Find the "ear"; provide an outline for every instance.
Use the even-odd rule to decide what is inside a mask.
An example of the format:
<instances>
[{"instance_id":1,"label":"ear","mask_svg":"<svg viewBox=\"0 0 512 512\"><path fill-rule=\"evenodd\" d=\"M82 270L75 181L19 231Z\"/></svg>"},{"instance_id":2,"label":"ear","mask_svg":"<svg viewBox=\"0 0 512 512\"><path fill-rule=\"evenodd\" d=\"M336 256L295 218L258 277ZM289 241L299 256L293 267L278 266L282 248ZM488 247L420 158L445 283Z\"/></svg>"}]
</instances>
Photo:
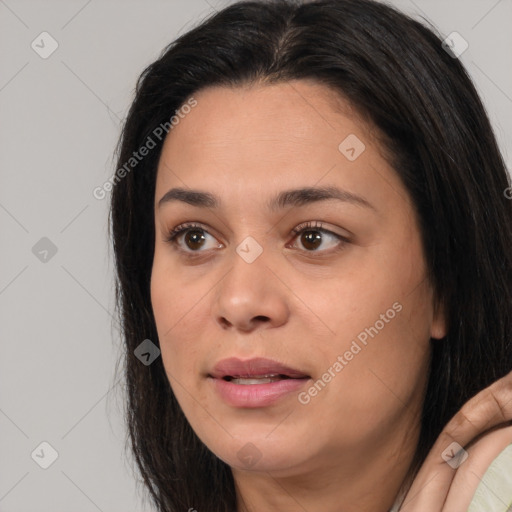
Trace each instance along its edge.
<instances>
[{"instance_id":1,"label":"ear","mask_svg":"<svg viewBox=\"0 0 512 512\"><path fill-rule=\"evenodd\" d=\"M447 334L447 329L446 308L444 302L434 300L433 315L431 327L431 331L430 336L434 339L440 339L444 338Z\"/></svg>"}]
</instances>

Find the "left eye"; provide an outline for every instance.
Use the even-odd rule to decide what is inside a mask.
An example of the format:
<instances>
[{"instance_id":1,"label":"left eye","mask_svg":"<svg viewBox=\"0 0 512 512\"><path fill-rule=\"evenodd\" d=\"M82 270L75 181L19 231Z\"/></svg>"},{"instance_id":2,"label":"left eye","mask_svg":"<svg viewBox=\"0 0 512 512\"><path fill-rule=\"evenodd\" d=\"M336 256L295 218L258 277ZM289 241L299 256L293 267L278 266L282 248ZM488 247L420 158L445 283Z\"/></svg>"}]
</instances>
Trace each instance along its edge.
<instances>
[{"instance_id":1,"label":"left eye","mask_svg":"<svg viewBox=\"0 0 512 512\"><path fill-rule=\"evenodd\" d=\"M322 245L325 236L329 237L335 242L330 247L342 246L349 241L346 238L322 227L322 223L317 223L313 224L308 222L293 229L294 239L298 239L301 234L300 240L307 252L317 252L318 247ZM201 225L195 224L183 224L173 229L166 237L165 241L180 246L179 241L183 236L186 245L189 250L178 247L185 252L205 252L199 250L205 247L204 242L208 236L212 237ZM209 248L221 248L223 245L216 242Z\"/></svg>"},{"instance_id":2,"label":"left eye","mask_svg":"<svg viewBox=\"0 0 512 512\"><path fill-rule=\"evenodd\" d=\"M314 225L309 222L308 223L300 225L292 231L296 236L297 239L301 235L300 240L304 247L306 247L308 252L320 252L315 250L324 242L324 236L326 235L336 241L330 246L333 247L342 248L343 245L348 242L347 238L333 232L322 227L323 223L315 223Z\"/></svg>"}]
</instances>

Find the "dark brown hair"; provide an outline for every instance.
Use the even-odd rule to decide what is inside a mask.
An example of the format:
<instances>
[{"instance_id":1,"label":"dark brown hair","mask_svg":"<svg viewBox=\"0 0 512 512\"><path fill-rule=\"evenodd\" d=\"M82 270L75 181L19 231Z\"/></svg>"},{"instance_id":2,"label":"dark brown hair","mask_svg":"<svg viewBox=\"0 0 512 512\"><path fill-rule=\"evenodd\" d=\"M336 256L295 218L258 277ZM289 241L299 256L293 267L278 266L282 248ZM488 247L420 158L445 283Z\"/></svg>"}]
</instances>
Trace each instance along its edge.
<instances>
[{"instance_id":1,"label":"dark brown hair","mask_svg":"<svg viewBox=\"0 0 512 512\"><path fill-rule=\"evenodd\" d=\"M118 144L118 169L122 167L155 130L164 123L197 91L211 85L237 86L258 81L271 83L310 78L334 90L375 126L390 157L390 162L408 190L418 214L429 276L435 290L437 304L445 305L449 326L447 337L432 343L430 374L421 421L421 433L410 475L415 473L445 424L469 398L512 369L512 231L512 203L502 194L510 182L485 109L461 63L442 48L440 37L431 29L388 6L371 0L324 0L305 2L286 0L239 2L221 10L170 44L156 61L143 71ZM150 280L155 239L153 209L157 167L163 139L133 169L115 183L111 200L111 229L117 276L116 296L125 346L124 365L128 398L126 419L135 460L151 496L160 512L185 511L192 507L200 511L233 512L238 508L231 468L213 454L196 436L173 395L161 358L146 367L134 355L135 348L146 338L159 345L150 299Z\"/></svg>"}]
</instances>

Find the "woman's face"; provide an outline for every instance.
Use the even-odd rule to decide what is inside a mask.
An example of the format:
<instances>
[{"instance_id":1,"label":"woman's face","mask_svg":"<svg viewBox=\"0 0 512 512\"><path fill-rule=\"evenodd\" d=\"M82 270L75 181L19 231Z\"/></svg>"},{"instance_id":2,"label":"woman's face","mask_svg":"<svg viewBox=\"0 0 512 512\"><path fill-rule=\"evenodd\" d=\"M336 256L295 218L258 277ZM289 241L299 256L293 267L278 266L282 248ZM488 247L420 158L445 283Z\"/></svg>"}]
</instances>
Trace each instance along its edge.
<instances>
[{"instance_id":1,"label":"woman's face","mask_svg":"<svg viewBox=\"0 0 512 512\"><path fill-rule=\"evenodd\" d=\"M238 88L212 87L193 95L197 103L166 137L158 169L155 199L156 240L151 282L151 297L163 361L173 392L195 432L213 453L233 467L235 474L245 471L273 471L275 475L293 475L358 462L361 468L366 462L410 460L417 441L419 416L427 379L430 339L446 335L442 316L433 312L433 292L428 282L417 220L410 198L394 170L386 163L369 129L341 99L336 109L332 92L324 86L306 81ZM186 222L197 226L166 242L171 231ZM266 362L248 360L265 357Z\"/></svg>"}]
</instances>

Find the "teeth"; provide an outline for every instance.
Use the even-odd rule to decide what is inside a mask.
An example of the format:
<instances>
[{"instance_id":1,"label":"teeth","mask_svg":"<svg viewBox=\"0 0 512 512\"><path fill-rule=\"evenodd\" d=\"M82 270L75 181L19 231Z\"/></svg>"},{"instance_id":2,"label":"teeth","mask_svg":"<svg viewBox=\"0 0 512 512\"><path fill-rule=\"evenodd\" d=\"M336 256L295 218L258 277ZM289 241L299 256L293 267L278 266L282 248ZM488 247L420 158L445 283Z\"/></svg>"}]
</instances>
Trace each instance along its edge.
<instances>
[{"instance_id":1,"label":"teeth","mask_svg":"<svg viewBox=\"0 0 512 512\"><path fill-rule=\"evenodd\" d=\"M229 381L235 384L247 385L262 384L274 382L282 379L283 377L278 374L269 374L265 375L251 378L233 378Z\"/></svg>"}]
</instances>

